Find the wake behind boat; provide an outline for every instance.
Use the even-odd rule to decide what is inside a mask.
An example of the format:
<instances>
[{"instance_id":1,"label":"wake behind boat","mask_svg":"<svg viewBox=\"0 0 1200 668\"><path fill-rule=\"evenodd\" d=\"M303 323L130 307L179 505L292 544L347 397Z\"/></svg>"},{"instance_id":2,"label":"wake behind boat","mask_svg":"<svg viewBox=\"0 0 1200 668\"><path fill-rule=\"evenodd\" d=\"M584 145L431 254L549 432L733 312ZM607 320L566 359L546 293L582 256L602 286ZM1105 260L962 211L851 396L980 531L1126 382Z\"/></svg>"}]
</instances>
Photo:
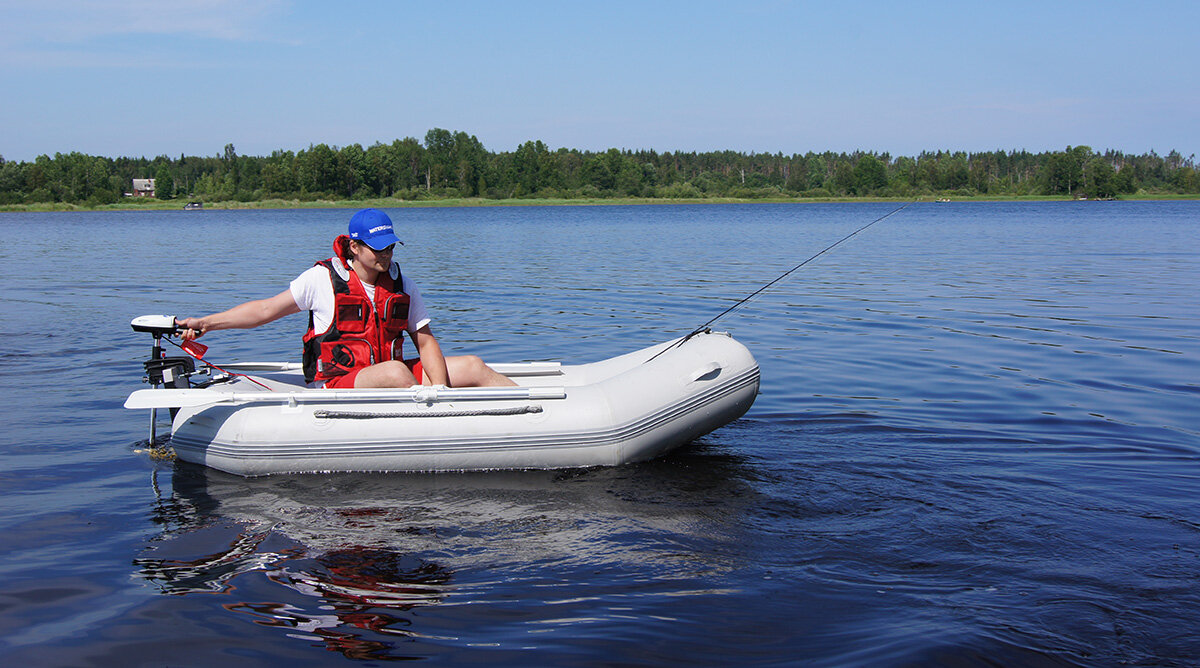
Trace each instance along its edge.
<instances>
[{"instance_id":1,"label":"wake behind boat","mask_svg":"<svg viewBox=\"0 0 1200 668\"><path fill-rule=\"evenodd\" d=\"M146 362L147 380L156 388L133 391L124 406L135 409L172 409L172 445L178 458L243 476L336 471L450 471L512 469L546 469L614 465L647 460L679 447L742 416L755 401L760 371L750 351L727 334L704 332L597 362L575 365L548 362L488 365L517 383L517 387L451 388L425 385L402 389L313 389L306 386L299 363L256 363L224 366L223 373L200 383L191 357L163 357L160 338L177 333L172 316L143 316L132 321L133 329L154 335L153 357Z\"/></svg>"}]
</instances>

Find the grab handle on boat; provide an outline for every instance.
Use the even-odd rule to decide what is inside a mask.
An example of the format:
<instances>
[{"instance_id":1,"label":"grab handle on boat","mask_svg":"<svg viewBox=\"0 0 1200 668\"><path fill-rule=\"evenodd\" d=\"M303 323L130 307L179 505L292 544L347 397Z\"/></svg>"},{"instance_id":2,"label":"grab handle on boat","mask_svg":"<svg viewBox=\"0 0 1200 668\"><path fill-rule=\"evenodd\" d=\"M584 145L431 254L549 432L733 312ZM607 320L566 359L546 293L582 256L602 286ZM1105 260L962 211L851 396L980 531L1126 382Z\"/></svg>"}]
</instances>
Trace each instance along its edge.
<instances>
[{"instance_id":1,"label":"grab handle on boat","mask_svg":"<svg viewBox=\"0 0 1200 668\"><path fill-rule=\"evenodd\" d=\"M706 364L693 371L689 378L689 382L696 382L702 380L711 380L717 377L720 373L722 366L717 362L713 361Z\"/></svg>"}]
</instances>

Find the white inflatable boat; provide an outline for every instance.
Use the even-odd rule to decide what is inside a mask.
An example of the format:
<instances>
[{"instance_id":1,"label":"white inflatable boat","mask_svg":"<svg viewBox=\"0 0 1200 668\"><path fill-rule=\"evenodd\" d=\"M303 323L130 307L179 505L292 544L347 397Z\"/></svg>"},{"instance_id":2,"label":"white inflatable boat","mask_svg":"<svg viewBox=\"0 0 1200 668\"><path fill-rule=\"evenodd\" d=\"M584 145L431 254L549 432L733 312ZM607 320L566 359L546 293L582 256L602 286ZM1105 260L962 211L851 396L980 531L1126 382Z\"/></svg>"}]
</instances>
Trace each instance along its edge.
<instances>
[{"instance_id":1,"label":"white inflatable boat","mask_svg":"<svg viewBox=\"0 0 1200 668\"><path fill-rule=\"evenodd\" d=\"M160 338L174 333L174 317L144 316L133 321L134 330L155 334L154 354L146 364L147 380L156 387L132 392L124 406L131 409L172 410L171 444L178 458L239 475L348 471L441 471L568 468L625 464L653 458L737 419L751 407L759 387L759 368L749 350L726 334L705 332L598 362L574 365L545 362L489 365L519 384L513 388L454 388L422 386L387 390L306 388L299 363L260 363L223 366L228 373L195 386L191 357L163 357Z\"/></svg>"}]
</instances>

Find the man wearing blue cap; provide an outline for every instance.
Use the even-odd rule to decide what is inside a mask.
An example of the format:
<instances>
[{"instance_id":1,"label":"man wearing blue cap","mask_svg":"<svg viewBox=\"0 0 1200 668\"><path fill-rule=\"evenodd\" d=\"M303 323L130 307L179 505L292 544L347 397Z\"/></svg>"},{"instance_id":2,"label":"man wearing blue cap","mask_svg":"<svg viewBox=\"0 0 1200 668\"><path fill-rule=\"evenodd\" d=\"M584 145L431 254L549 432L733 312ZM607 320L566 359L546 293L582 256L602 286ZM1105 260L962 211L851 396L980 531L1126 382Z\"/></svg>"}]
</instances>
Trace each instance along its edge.
<instances>
[{"instance_id":1,"label":"man wearing blue cap","mask_svg":"<svg viewBox=\"0 0 1200 668\"><path fill-rule=\"evenodd\" d=\"M476 356L444 357L429 327L430 320L416 285L400 272L399 265L391 260L396 244L400 244L390 219L383 211L364 209L351 217L347 234L334 239L334 256L318 263L293 281L288 289L271 298L247 302L221 313L199 318L178 319L187 340L213 330L253 328L303 310L309 311L309 326L304 338L304 369L307 382L316 387L336 388L407 387L418 383L459 387L516 385L511 380L489 368ZM402 352L405 335L414 343L419 357L405 360Z\"/></svg>"}]
</instances>

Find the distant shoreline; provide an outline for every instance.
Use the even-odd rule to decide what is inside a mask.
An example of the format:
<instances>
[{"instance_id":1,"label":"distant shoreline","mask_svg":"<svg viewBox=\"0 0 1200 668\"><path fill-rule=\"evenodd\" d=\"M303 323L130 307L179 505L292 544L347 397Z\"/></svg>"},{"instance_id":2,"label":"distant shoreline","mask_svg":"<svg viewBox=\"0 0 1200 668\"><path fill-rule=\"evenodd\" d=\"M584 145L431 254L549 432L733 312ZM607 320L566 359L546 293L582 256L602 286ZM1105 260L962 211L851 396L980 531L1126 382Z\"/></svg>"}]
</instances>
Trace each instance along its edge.
<instances>
[{"instance_id":1,"label":"distant shoreline","mask_svg":"<svg viewBox=\"0 0 1200 668\"><path fill-rule=\"evenodd\" d=\"M591 198L569 199L534 198L491 199L485 198L453 198L418 200L379 198L359 200L319 200L309 201L276 199L248 202L231 201L203 203L203 210L275 210L298 209L407 208L535 206L583 206L786 203L803 204L815 203L928 202L996 202L1177 201L1200 200L1200 194L1137 194L1109 200L1083 200L1062 196L959 196L951 197L925 196L914 198L880 197L828 197L806 198L798 197L750 198ZM0 205L0 212L139 211L182 211L187 200L160 200L148 198L90 207L66 203L48 203Z\"/></svg>"}]
</instances>

